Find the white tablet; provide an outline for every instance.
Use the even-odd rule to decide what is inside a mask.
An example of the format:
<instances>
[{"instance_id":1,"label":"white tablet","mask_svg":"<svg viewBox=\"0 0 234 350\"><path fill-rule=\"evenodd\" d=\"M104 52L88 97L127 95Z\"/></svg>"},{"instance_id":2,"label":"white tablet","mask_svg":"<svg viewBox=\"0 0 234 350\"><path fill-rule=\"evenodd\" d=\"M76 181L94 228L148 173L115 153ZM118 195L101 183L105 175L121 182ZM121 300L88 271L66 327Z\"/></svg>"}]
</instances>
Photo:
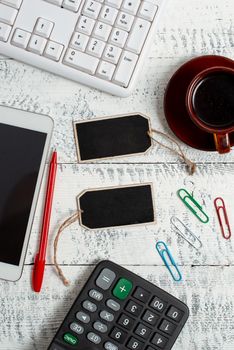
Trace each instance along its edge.
<instances>
[{"instance_id":1,"label":"white tablet","mask_svg":"<svg viewBox=\"0 0 234 350\"><path fill-rule=\"evenodd\" d=\"M32 224L48 151L53 128L53 122L50 117L27 112L11 108L0 106L0 278L11 281L16 281L21 277Z\"/></svg>"}]
</instances>

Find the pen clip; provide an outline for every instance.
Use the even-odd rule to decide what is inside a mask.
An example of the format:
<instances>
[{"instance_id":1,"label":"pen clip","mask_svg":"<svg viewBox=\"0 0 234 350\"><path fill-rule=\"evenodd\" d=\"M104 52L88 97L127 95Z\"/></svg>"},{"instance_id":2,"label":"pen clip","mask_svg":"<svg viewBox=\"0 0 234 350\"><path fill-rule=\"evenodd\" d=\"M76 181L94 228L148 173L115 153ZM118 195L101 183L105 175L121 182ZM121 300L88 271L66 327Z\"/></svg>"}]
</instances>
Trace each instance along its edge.
<instances>
[{"instance_id":1,"label":"pen clip","mask_svg":"<svg viewBox=\"0 0 234 350\"><path fill-rule=\"evenodd\" d=\"M165 265L169 271L174 281L178 282L182 280L182 276L175 261L170 252L167 246L163 241L160 241L156 243L156 249L158 252ZM167 259L168 257L169 261Z\"/></svg>"},{"instance_id":2,"label":"pen clip","mask_svg":"<svg viewBox=\"0 0 234 350\"><path fill-rule=\"evenodd\" d=\"M184 224L181 220L174 216L172 216L170 222L171 220L171 224L175 227L176 231L177 235L178 234L185 240L193 247L197 250L200 250L201 246L202 248L202 243L198 237Z\"/></svg>"},{"instance_id":3,"label":"pen clip","mask_svg":"<svg viewBox=\"0 0 234 350\"><path fill-rule=\"evenodd\" d=\"M223 238L227 240L230 239L230 238L232 234L230 225L226 208L223 198L219 197L217 197L214 201L214 203L219 221ZM223 220L222 217L222 213L223 215ZM226 236L226 232L228 233Z\"/></svg>"},{"instance_id":4,"label":"pen clip","mask_svg":"<svg viewBox=\"0 0 234 350\"><path fill-rule=\"evenodd\" d=\"M178 190L177 193L179 197L191 212L203 223L207 223L209 222L209 218L207 214L204 212L202 207L187 190L182 188L183 189Z\"/></svg>"}]
</instances>

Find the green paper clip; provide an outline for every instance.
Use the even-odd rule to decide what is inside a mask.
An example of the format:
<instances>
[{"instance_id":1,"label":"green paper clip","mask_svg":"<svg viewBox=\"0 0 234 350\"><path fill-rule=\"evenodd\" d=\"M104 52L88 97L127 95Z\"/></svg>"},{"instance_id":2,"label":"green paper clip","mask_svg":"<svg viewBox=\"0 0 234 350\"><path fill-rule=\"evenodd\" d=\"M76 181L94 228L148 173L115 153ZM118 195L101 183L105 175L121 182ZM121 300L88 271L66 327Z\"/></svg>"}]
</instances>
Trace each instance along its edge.
<instances>
[{"instance_id":1,"label":"green paper clip","mask_svg":"<svg viewBox=\"0 0 234 350\"><path fill-rule=\"evenodd\" d=\"M203 223L207 223L209 222L209 218L207 214L204 212L202 207L187 190L182 188L183 189L178 190L177 193L179 197L183 202L196 217Z\"/></svg>"}]
</instances>

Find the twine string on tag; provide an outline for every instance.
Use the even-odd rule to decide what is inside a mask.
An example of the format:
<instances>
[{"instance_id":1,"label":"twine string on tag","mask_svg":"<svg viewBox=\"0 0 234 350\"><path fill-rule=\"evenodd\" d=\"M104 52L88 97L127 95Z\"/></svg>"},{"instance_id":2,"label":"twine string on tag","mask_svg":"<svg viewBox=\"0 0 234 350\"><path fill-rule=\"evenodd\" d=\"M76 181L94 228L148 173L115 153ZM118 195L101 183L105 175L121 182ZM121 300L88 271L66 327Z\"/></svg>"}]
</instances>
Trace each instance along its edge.
<instances>
[{"instance_id":1,"label":"twine string on tag","mask_svg":"<svg viewBox=\"0 0 234 350\"><path fill-rule=\"evenodd\" d=\"M57 260L58 244L61 233L68 227L72 224L79 219L81 211L77 211L63 222L60 226L57 232L54 242L54 264L58 274L62 281L65 286L68 286L70 283L66 278L62 271L62 269L60 268Z\"/></svg>"},{"instance_id":2,"label":"twine string on tag","mask_svg":"<svg viewBox=\"0 0 234 350\"><path fill-rule=\"evenodd\" d=\"M163 132L153 129L151 129L148 133L149 137L156 143L165 148L171 151L175 154L182 158L188 167L188 171L190 175L193 175L195 173L196 169L196 164L189 159L187 158L180 145L175 139ZM173 143L178 147L178 150L175 149L169 146L168 146L157 140L153 137L153 133L157 134L165 138L166 138Z\"/></svg>"}]
</instances>

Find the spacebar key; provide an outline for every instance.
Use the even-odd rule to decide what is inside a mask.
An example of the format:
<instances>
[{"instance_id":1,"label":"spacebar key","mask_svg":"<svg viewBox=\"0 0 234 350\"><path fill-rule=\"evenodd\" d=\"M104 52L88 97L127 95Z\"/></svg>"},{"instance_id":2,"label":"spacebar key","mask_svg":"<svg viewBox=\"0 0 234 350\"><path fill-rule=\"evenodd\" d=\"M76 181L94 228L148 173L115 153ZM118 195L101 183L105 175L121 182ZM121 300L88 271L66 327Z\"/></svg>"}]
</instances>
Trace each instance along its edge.
<instances>
[{"instance_id":1,"label":"spacebar key","mask_svg":"<svg viewBox=\"0 0 234 350\"><path fill-rule=\"evenodd\" d=\"M114 83L126 87L128 86L135 67L138 57L137 55L127 51L124 51L120 60L119 65L116 71L115 75L113 79Z\"/></svg>"},{"instance_id":2,"label":"spacebar key","mask_svg":"<svg viewBox=\"0 0 234 350\"><path fill-rule=\"evenodd\" d=\"M72 67L90 74L94 74L97 68L99 61L99 59L73 49L68 49L64 58L63 63Z\"/></svg>"}]
</instances>

